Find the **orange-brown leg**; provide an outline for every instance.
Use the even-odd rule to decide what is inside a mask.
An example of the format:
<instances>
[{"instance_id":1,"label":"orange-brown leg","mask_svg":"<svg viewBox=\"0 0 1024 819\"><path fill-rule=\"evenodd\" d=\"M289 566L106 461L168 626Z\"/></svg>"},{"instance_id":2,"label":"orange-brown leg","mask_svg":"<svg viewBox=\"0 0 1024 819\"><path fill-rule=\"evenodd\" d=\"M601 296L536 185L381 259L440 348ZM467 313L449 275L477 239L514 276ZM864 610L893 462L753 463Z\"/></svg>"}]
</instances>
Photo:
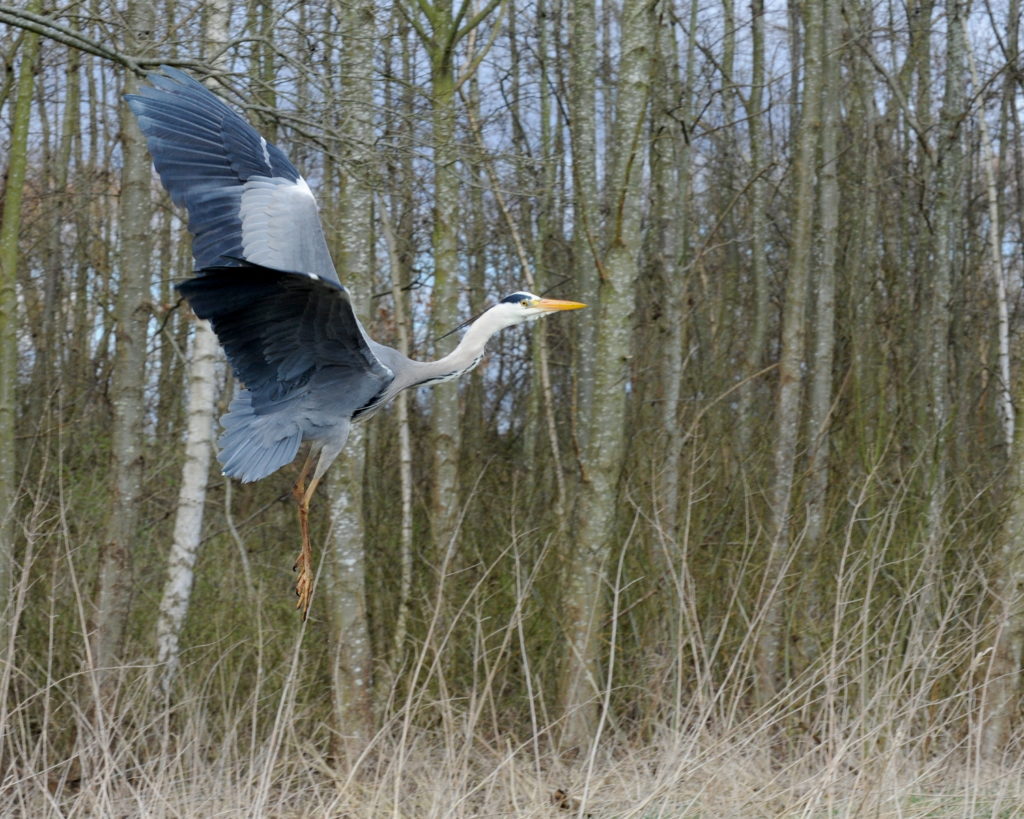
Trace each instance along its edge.
<instances>
[{"instance_id":1,"label":"orange-brown leg","mask_svg":"<svg viewBox=\"0 0 1024 819\"><path fill-rule=\"evenodd\" d=\"M296 608L302 611L303 621L307 617L312 592L314 576L312 562L312 552L310 540L308 518L309 503L318 481L314 480L307 491L305 484L307 476L314 461L314 454L310 452L300 472L292 493L299 506L299 520L302 543L300 553L292 569L298 573L295 590L298 598Z\"/></svg>"}]
</instances>

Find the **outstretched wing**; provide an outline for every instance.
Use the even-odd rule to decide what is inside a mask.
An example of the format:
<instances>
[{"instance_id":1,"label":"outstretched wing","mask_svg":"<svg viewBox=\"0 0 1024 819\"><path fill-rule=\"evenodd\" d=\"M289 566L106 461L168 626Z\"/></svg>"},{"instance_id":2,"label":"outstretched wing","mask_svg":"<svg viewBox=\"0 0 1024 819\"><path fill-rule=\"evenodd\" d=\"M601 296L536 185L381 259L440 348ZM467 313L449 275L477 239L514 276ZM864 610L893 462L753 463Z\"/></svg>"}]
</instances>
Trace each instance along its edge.
<instances>
[{"instance_id":1,"label":"outstretched wing","mask_svg":"<svg viewBox=\"0 0 1024 819\"><path fill-rule=\"evenodd\" d=\"M147 140L159 176L175 203L187 209L197 268L234 265L239 259L276 269L315 274L324 279L339 282L324 236L316 203L309 186L282 151L259 135L244 119L203 86L180 70L165 66L149 75L151 85L126 98Z\"/></svg>"},{"instance_id":2,"label":"outstretched wing","mask_svg":"<svg viewBox=\"0 0 1024 819\"><path fill-rule=\"evenodd\" d=\"M374 401L392 381L395 375L375 357L355 316L346 291L339 284L314 275L279 271L256 264L211 267L177 286L199 317L210 321L240 382L245 385L224 421L221 459L226 474L255 481L291 461L303 439L330 441L358 410Z\"/></svg>"}]
</instances>

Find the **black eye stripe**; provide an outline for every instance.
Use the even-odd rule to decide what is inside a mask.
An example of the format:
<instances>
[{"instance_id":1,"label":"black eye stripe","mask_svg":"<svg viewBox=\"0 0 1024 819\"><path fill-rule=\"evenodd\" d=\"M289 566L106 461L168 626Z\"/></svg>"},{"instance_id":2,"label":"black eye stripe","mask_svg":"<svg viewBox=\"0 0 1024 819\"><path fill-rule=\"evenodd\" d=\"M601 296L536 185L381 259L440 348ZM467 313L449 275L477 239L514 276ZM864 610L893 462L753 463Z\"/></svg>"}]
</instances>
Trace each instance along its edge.
<instances>
[{"instance_id":1,"label":"black eye stripe","mask_svg":"<svg viewBox=\"0 0 1024 819\"><path fill-rule=\"evenodd\" d=\"M517 292L502 298L501 303L520 303L528 301L532 301L535 297L530 294L522 292Z\"/></svg>"}]
</instances>

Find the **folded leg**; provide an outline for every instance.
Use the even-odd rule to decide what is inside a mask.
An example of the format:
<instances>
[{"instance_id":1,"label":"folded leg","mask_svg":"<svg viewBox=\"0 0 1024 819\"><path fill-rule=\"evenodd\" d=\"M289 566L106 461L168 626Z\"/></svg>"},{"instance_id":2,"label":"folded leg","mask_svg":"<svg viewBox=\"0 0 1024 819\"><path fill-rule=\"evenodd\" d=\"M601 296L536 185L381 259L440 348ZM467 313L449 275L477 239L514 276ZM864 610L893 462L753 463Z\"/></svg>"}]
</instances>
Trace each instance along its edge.
<instances>
[{"instance_id":1,"label":"folded leg","mask_svg":"<svg viewBox=\"0 0 1024 819\"><path fill-rule=\"evenodd\" d=\"M319 449L311 449L293 489L293 494L299 505L299 519L302 544L300 553L293 568L298 574L296 581L297 608L302 611L303 621L307 617L313 590L315 575L309 531L308 513L311 500L324 474L339 454L347 438L348 424L343 427L344 435L338 439L324 443ZM319 454L315 470L308 486L303 486L313 460Z\"/></svg>"}]
</instances>

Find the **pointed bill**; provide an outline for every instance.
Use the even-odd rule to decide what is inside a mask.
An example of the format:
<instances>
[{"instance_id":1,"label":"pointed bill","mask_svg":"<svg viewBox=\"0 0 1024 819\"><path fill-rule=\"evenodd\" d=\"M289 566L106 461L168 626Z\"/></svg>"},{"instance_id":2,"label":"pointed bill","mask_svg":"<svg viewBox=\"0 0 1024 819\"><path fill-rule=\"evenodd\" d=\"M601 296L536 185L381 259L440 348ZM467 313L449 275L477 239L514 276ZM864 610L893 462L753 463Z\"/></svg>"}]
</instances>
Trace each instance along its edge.
<instances>
[{"instance_id":1,"label":"pointed bill","mask_svg":"<svg viewBox=\"0 0 1024 819\"><path fill-rule=\"evenodd\" d=\"M537 308L553 311L559 311L580 309L586 307L586 304L577 302L544 298L539 298L531 306Z\"/></svg>"}]
</instances>

